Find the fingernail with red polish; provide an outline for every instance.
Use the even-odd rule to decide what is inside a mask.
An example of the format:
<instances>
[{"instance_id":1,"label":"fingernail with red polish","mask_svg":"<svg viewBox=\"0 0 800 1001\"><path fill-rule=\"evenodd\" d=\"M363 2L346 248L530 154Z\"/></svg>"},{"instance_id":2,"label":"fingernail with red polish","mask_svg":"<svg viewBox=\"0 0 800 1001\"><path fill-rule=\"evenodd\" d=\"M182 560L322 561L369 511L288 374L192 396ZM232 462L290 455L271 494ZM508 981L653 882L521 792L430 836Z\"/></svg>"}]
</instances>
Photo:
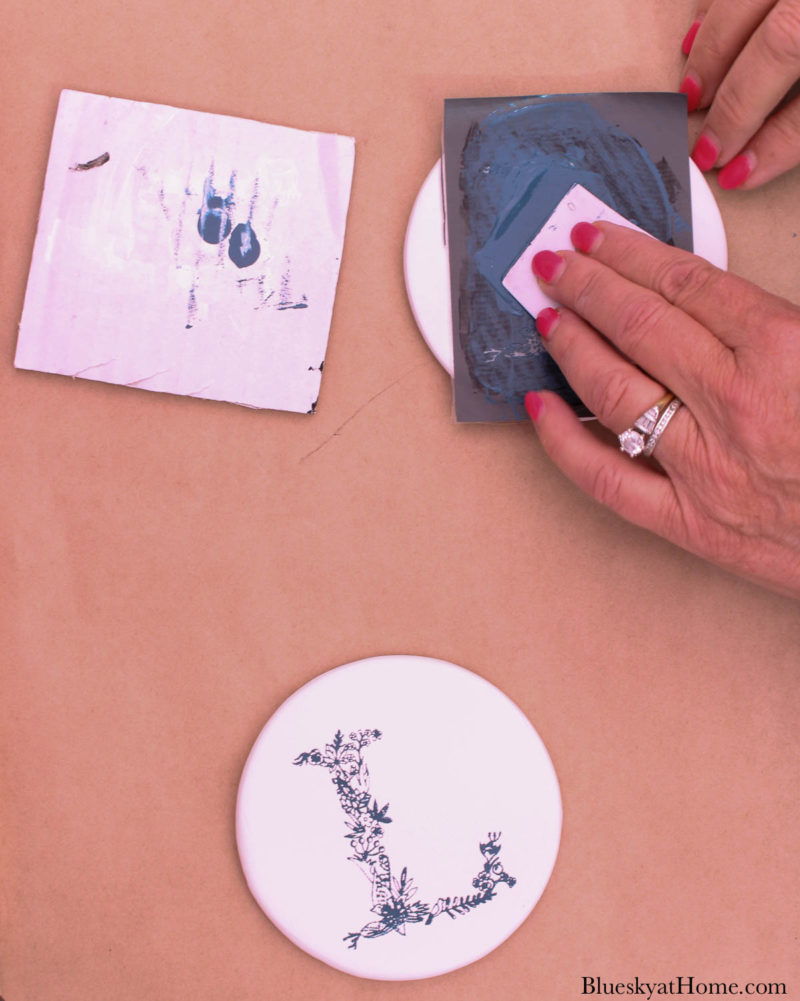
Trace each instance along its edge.
<instances>
[{"instance_id":1,"label":"fingernail with red polish","mask_svg":"<svg viewBox=\"0 0 800 1001\"><path fill-rule=\"evenodd\" d=\"M585 222L579 222L572 229L570 234L572 243L577 250L584 253L589 253L599 245L603 238L602 232L595 226L591 223Z\"/></svg>"},{"instance_id":2,"label":"fingernail with red polish","mask_svg":"<svg viewBox=\"0 0 800 1001\"><path fill-rule=\"evenodd\" d=\"M542 339L547 340L550 335L557 325L560 319L560 315L558 311L550 307L546 307L537 314L536 319L536 327Z\"/></svg>"},{"instance_id":3,"label":"fingernail with red polish","mask_svg":"<svg viewBox=\"0 0 800 1001\"><path fill-rule=\"evenodd\" d=\"M683 54L687 56L689 55L701 23L701 20L695 20L690 27L683 41L681 46Z\"/></svg>"},{"instance_id":4,"label":"fingernail with red polish","mask_svg":"<svg viewBox=\"0 0 800 1001\"><path fill-rule=\"evenodd\" d=\"M532 262L532 268L536 277L549 284L555 281L560 276L564 269L565 263L562 257L552 251L544 250L534 255Z\"/></svg>"},{"instance_id":5,"label":"fingernail with red polish","mask_svg":"<svg viewBox=\"0 0 800 1001\"><path fill-rule=\"evenodd\" d=\"M702 94L700 85L691 73L685 77L679 91L687 96L687 111L691 113L697 108L700 102Z\"/></svg>"},{"instance_id":6,"label":"fingernail with red polish","mask_svg":"<svg viewBox=\"0 0 800 1001\"><path fill-rule=\"evenodd\" d=\"M732 160L720 170L717 179L720 187L724 189L735 189L744 183L752 172L754 165L750 157L746 154L740 154Z\"/></svg>"},{"instance_id":7,"label":"fingernail with red polish","mask_svg":"<svg viewBox=\"0 0 800 1001\"><path fill-rule=\"evenodd\" d=\"M534 423L540 418L543 403L542 399L537 393L530 391L525 395L524 404L530 418Z\"/></svg>"},{"instance_id":8,"label":"fingernail with red polish","mask_svg":"<svg viewBox=\"0 0 800 1001\"><path fill-rule=\"evenodd\" d=\"M705 134L701 134L695 145L691 155L692 159L701 171L706 172L710 170L714 165L719 155L720 150L716 143Z\"/></svg>"}]
</instances>

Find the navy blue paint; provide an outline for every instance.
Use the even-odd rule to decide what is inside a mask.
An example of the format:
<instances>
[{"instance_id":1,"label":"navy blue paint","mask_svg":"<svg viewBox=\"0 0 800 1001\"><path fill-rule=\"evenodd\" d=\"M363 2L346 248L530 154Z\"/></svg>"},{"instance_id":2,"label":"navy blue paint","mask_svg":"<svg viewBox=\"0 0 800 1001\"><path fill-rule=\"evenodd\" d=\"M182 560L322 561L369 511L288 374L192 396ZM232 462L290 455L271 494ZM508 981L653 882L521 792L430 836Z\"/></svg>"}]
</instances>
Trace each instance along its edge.
<instances>
[{"instance_id":1,"label":"navy blue paint","mask_svg":"<svg viewBox=\"0 0 800 1001\"><path fill-rule=\"evenodd\" d=\"M465 148L464 165L480 163L482 167L491 156L490 174L499 168L497 209L490 232L478 234L473 224L469 249L480 270L510 310L521 316L525 311L501 285L503 277L572 186L578 183L631 221L664 242L673 243L676 232L688 227L672 206L663 177L640 143L580 101L534 105L488 116L481 126L481 139Z\"/></svg>"},{"instance_id":2,"label":"navy blue paint","mask_svg":"<svg viewBox=\"0 0 800 1001\"><path fill-rule=\"evenodd\" d=\"M369 941L395 932L405 937L411 925L429 926L444 913L451 919L468 914L496 899L498 888L503 884L513 889L518 879L506 872L501 857L500 832L488 834L486 842L479 842L479 850L483 860L482 867L472 880L472 888L477 892L440 897L432 904L414 899L417 893L406 867L395 877L384 837L386 827L394 822L389 813L389 802L380 807L379 801L370 794L370 777L363 750L384 736L379 729L351 731L348 739L340 729L329 744L298 754L293 763L298 766L319 766L329 771L345 816L350 855L347 860L355 862L371 883L370 919L360 930L343 936L349 948L356 949L361 940Z\"/></svg>"},{"instance_id":3,"label":"navy blue paint","mask_svg":"<svg viewBox=\"0 0 800 1001\"><path fill-rule=\"evenodd\" d=\"M235 193L237 173L233 170L227 184L227 193L223 196L214 187L214 164L212 163L204 183L202 204L198 212L197 232L206 243L219 246L216 265L224 265L224 253L222 245L228 236L227 256L237 268L242 269L252 266L258 261L262 248L252 223L258 198L258 178L254 179L247 220L232 227L233 220L241 216L237 208ZM256 282L257 302L253 309L269 306L278 310L309 308L305 293L297 300L292 293L291 261L287 257L281 278L278 302L273 302L277 289L266 289L266 276L262 274L236 279L236 285L242 291L251 282ZM196 281L190 293L186 330L192 328L197 312ZM275 197L265 224L267 239L278 201ZM194 197L188 186L185 190L187 197Z\"/></svg>"},{"instance_id":4,"label":"navy blue paint","mask_svg":"<svg viewBox=\"0 0 800 1001\"><path fill-rule=\"evenodd\" d=\"M528 389L554 388L581 413L587 413L555 364L543 349L532 319L501 284L503 277L573 184L578 183L662 242L684 244L690 236L688 224L674 208L675 192L667 189L677 182L666 163L657 166L641 143L579 99L524 104L508 103L472 124L460 149L459 206L466 230L466 256L459 263L461 292L458 303L457 337L472 380L492 403L506 404L515 418L524 415L522 402Z\"/></svg>"},{"instance_id":5,"label":"navy blue paint","mask_svg":"<svg viewBox=\"0 0 800 1001\"><path fill-rule=\"evenodd\" d=\"M189 298L187 306L187 318L185 326L185 329L191 329L194 323L197 312L196 281L194 281L190 289Z\"/></svg>"},{"instance_id":6,"label":"navy blue paint","mask_svg":"<svg viewBox=\"0 0 800 1001\"><path fill-rule=\"evenodd\" d=\"M275 308L278 310L295 309L303 309L308 308L307 296L304 293L299 300L294 299L291 287L292 283L292 264L290 259L286 257L284 270L280 282L279 300Z\"/></svg>"},{"instance_id":7,"label":"navy blue paint","mask_svg":"<svg viewBox=\"0 0 800 1001\"><path fill-rule=\"evenodd\" d=\"M213 175L205 181L203 204L198 213L198 231L203 240L210 244L218 244L229 235L231 228L230 212L233 200L231 193L225 199L218 195L213 186Z\"/></svg>"},{"instance_id":8,"label":"navy blue paint","mask_svg":"<svg viewBox=\"0 0 800 1001\"><path fill-rule=\"evenodd\" d=\"M239 224L234 228L230 238L228 253L230 260L239 268L245 268L256 262L260 254L260 244L249 221Z\"/></svg>"}]
</instances>

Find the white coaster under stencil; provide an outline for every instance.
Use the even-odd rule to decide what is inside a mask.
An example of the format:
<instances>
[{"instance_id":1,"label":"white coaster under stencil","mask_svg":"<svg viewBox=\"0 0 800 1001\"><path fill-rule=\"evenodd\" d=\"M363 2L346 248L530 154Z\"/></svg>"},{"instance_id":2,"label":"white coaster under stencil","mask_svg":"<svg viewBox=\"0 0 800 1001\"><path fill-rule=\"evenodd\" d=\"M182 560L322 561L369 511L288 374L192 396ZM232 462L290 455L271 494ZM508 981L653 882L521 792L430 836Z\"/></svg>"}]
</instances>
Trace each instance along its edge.
<instances>
[{"instance_id":1,"label":"white coaster under stencil","mask_svg":"<svg viewBox=\"0 0 800 1001\"><path fill-rule=\"evenodd\" d=\"M404 268L406 289L414 317L425 341L439 363L452 377L454 366L450 277L442 192L441 159L433 167L420 188L409 218L404 245ZM690 161L690 174L692 205L692 222L695 253L722 269L727 269L727 244L723 222L712 191L700 170ZM571 247L568 231L565 240L544 249L567 249Z\"/></svg>"},{"instance_id":2,"label":"white coaster under stencil","mask_svg":"<svg viewBox=\"0 0 800 1001\"><path fill-rule=\"evenodd\" d=\"M417 656L386 656L354 662L317 677L291 696L273 715L257 739L244 768L237 803L236 832L241 863L249 888L271 921L298 946L331 966L357 976L382 980L412 980L439 975L471 963L495 949L524 922L545 889L557 856L561 825L561 801L555 772L543 743L525 715L508 697L476 674L446 662Z\"/></svg>"}]
</instances>

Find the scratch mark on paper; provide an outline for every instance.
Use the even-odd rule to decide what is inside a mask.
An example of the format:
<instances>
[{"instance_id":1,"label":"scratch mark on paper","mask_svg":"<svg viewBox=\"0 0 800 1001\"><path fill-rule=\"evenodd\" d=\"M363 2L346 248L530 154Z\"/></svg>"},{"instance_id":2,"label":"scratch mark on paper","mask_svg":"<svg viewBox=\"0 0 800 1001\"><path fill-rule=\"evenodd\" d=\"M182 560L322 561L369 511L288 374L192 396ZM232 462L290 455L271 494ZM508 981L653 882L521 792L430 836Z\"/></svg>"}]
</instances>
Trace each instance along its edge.
<instances>
[{"instance_id":1,"label":"scratch mark on paper","mask_svg":"<svg viewBox=\"0 0 800 1001\"><path fill-rule=\"evenodd\" d=\"M167 373L171 370L168 368L139 379L124 383L125 386L132 387L138 386L145 382Z\"/></svg>"},{"instance_id":2,"label":"scratch mark on paper","mask_svg":"<svg viewBox=\"0 0 800 1001\"><path fill-rule=\"evenodd\" d=\"M390 383L374 394L363 403L335 429L332 433L313 449L300 458L299 463L303 462L319 451L335 437L367 407L378 398L390 390L395 386L406 378L422 365L428 363L422 362L413 366Z\"/></svg>"},{"instance_id":3,"label":"scratch mark on paper","mask_svg":"<svg viewBox=\"0 0 800 1001\"><path fill-rule=\"evenodd\" d=\"M104 367L116 361L116 357L108 360L88 366L74 373L70 373L72 378L76 378L81 377L84 373L96 368Z\"/></svg>"}]
</instances>

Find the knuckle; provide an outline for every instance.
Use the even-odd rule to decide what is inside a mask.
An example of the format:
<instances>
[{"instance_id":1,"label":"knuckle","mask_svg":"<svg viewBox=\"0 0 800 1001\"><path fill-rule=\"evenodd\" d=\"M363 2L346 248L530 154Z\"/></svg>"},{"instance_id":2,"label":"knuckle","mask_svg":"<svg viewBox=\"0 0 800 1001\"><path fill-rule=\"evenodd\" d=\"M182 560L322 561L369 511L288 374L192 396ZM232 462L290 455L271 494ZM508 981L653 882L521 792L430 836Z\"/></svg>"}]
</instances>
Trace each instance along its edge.
<instances>
[{"instance_id":1,"label":"knuckle","mask_svg":"<svg viewBox=\"0 0 800 1001\"><path fill-rule=\"evenodd\" d=\"M737 443L737 448L743 448L755 466L763 459L768 465L773 463L784 445L791 451L795 422L792 418L793 408L789 399L776 385L764 386L760 380L754 380L737 371L735 377L727 381L719 396L718 422L725 427L732 442ZM771 429L770 435L764 434L767 428Z\"/></svg>"},{"instance_id":2,"label":"knuckle","mask_svg":"<svg viewBox=\"0 0 800 1001\"><path fill-rule=\"evenodd\" d=\"M706 296L717 277L717 271L708 263L699 259L679 259L667 262L656 274L656 289L672 304L680 306L699 296Z\"/></svg>"},{"instance_id":3,"label":"knuckle","mask_svg":"<svg viewBox=\"0 0 800 1001\"><path fill-rule=\"evenodd\" d=\"M702 54L708 63L716 65L728 59L728 50L718 37L709 37L703 44Z\"/></svg>"},{"instance_id":4,"label":"knuckle","mask_svg":"<svg viewBox=\"0 0 800 1001\"><path fill-rule=\"evenodd\" d=\"M616 327L616 332L624 351L634 354L638 345L655 334L665 321L668 308L666 301L657 296L637 293L633 295L621 306Z\"/></svg>"},{"instance_id":5,"label":"knuckle","mask_svg":"<svg viewBox=\"0 0 800 1001\"><path fill-rule=\"evenodd\" d=\"M665 493L659 506L657 521L660 527L659 531L664 537L677 544L685 546L692 535L692 530L690 526L691 515L681 503L678 495L673 489L670 493Z\"/></svg>"},{"instance_id":6,"label":"knuckle","mask_svg":"<svg viewBox=\"0 0 800 1001\"><path fill-rule=\"evenodd\" d=\"M788 2L776 5L763 23L762 43L769 58L780 65L796 66L800 61L800 4Z\"/></svg>"},{"instance_id":7,"label":"knuckle","mask_svg":"<svg viewBox=\"0 0 800 1001\"><path fill-rule=\"evenodd\" d=\"M729 76L724 80L715 97L713 103L714 124L716 129L720 131L718 123L722 122L722 128L740 131L748 126L752 114L746 94L742 92L738 83Z\"/></svg>"},{"instance_id":8,"label":"knuckle","mask_svg":"<svg viewBox=\"0 0 800 1001\"><path fill-rule=\"evenodd\" d=\"M782 148L792 151L797 147L800 136L800 103L794 102L784 106L768 120L766 128L769 132L771 141L779 144Z\"/></svg>"},{"instance_id":9,"label":"knuckle","mask_svg":"<svg viewBox=\"0 0 800 1001\"><path fill-rule=\"evenodd\" d=\"M605 424L613 428L618 425L622 429L628 422L622 415L631 413L631 408L626 405L631 396L631 379L622 369L615 367L595 378L592 384L592 399L588 401L591 411Z\"/></svg>"},{"instance_id":10,"label":"knuckle","mask_svg":"<svg viewBox=\"0 0 800 1001\"><path fill-rule=\"evenodd\" d=\"M746 545L746 535L736 523L736 519L729 519L723 516L718 506L704 513L703 517L698 519L698 527L694 534L697 541L696 546L703 556L722 566L742 568Z\"/></svg>"},{"instance_id":11,"label":"knuckle","mask_svg":"<svg viewBox=\"0 0 800 1001\"><path fill-rule=\"evenodd\" d=\"M746 380L737 375L733 378L727 380L721 391L722 406L730 421L747 423L753 419L756 402L753 394L752 387L747 384Z\"/></svg>"},{"instance_id":12,"label":"knuckle","mask_svg":"<svg viewBox=\"0 0 800 1001\"><path fill-rule=\"evenodd\" d=\"M692 48L689 64L693 65L702 63L704 67L718 67L727 65L731 60L730 44L727 40L713 24L706 23L700 44L696 44ZM701 77L705 76L701 72Z\"/></svg>"},{"instance_id":13,"label":"knuckle","mask_svg":"<svg viewBox=\"0 0 800 1001\"><path fill-rule=\"evenodd\" d=\"M601 504L613 510L619 510L624 485L621 472L618 466L605 463L601 463L596 469L592 471L588 489L591 496Z\"/></svg>"},{"instance_id":14,"label":"knuckle","mask_svg":"<svg viewBox=\"0 0 800 1001\"><path fill-rule=\"evenodd\" d=\"M552 357L557 356L557 364L561 367L572 368L573 360L580 356L580 341L578 324L569 311L562 311L560 322L547 348Z\"/></svg>"},{"instance_id":15,"label":"knuckle","mask_svg":"<svg viewBox=\"0 0 800 1001\"><path fill-rule=\"evenodd\" d=\"M591 303L602 295L603 273L599 268L591 268L580 282L576 290L574 300L574 310L585 317Z\"/></svg>"}]
</instances>

